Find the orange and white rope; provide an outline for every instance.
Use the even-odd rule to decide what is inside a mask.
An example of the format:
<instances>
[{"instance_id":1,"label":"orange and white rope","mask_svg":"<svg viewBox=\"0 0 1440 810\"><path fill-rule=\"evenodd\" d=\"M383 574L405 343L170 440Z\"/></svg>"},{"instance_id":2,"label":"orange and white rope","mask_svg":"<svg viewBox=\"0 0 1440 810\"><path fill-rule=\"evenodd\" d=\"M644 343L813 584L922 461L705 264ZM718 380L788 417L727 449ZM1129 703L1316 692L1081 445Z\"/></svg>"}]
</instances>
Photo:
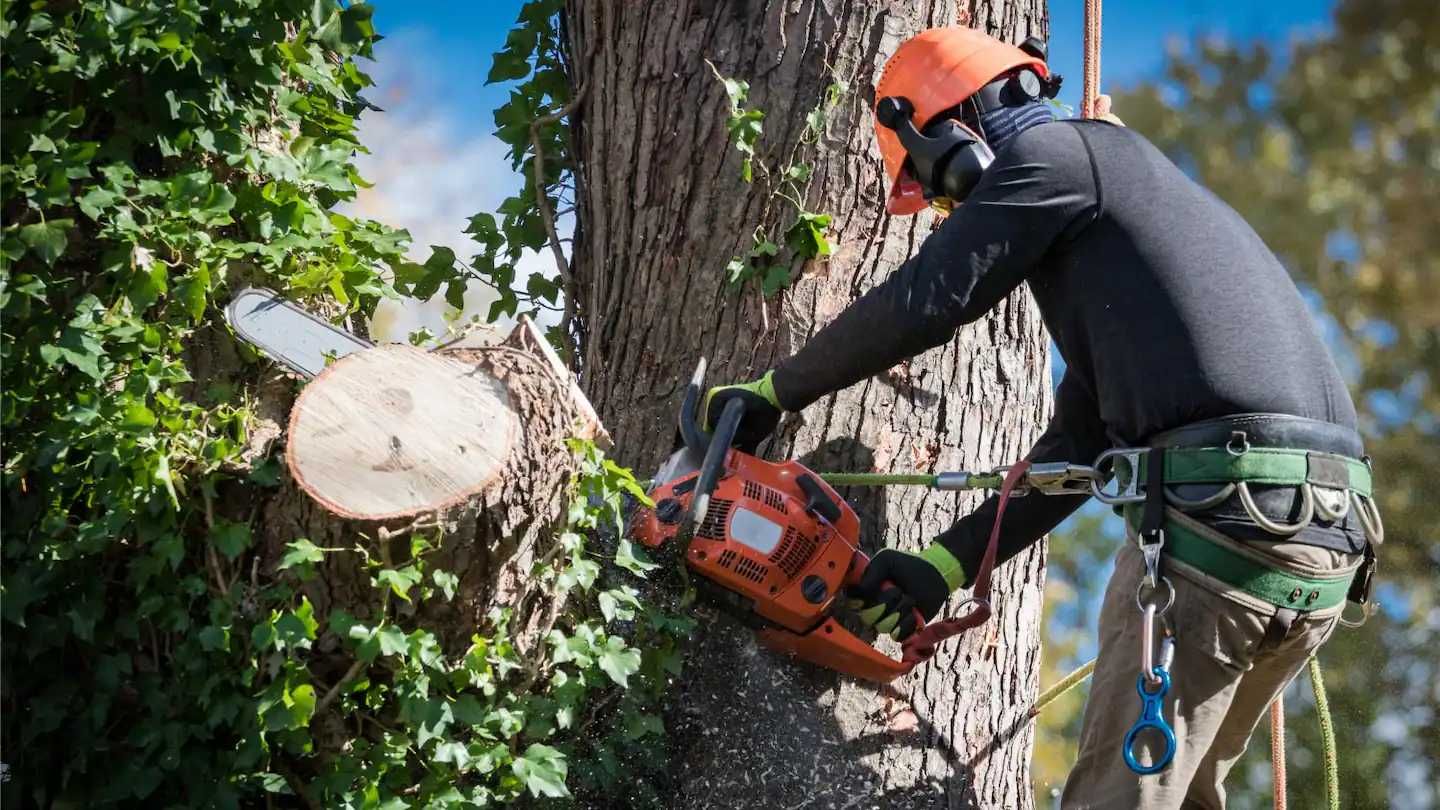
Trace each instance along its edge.
<instances>
[{"instance_id":1,"label":"orange and white rope","mask_svg":"<svg viewBox=\"0 0 1440 810\"><path fill-rule=\"evenodd\" d=\"M1095 117L1098 97L1100 92L1101 46L1101 21L1102 17L1101 0L1085 0L1083 55L1083 84L1081 114L1087 118Z\"/></svg>"}]
</instances>

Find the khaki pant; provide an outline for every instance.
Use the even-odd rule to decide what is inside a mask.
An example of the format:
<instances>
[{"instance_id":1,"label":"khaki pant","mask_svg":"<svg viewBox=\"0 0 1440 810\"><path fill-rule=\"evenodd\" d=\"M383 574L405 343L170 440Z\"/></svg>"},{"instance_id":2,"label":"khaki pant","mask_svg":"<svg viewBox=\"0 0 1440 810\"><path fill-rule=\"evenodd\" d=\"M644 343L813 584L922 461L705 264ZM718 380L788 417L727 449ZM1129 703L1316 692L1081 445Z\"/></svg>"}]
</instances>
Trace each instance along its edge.
<instances>
[{"instance_id":1,"label":"khaki pant","mask_svg":"<svg viewBox=\"0 0 1440 810\"><path fill-rule=\"evenodd\" d=\"M1135 684L1140 671L1141 616L1134 597L1145 566L1132 538L1119 552L1100 615L1098 661L1086 708L1077 761L1065 785L1061 805L1066 810L1101 808L1225 808L1224 781L1268 707L1336 628L1342 607L1295 615L1236 591L1188 566L1163 557L1163 571L1175 588L1175 603L1166 616L1176 635L1171 688L1164 702L1164 716L1177 735L1174 761L1158 775L1138 776L1122 760L1122 742L1142 708ZM1277 567L1299 574L1328 574L1359 566L1361 557L1302 544L1264 544L1267 559ZM1171 509L1169 517L1233 549L1242 545ZM1134 750L1141 763L1152 761L1142 735ZM1256 553L1258 544L1245 544L1245 553Z\"/></svg>"}]
</instances>

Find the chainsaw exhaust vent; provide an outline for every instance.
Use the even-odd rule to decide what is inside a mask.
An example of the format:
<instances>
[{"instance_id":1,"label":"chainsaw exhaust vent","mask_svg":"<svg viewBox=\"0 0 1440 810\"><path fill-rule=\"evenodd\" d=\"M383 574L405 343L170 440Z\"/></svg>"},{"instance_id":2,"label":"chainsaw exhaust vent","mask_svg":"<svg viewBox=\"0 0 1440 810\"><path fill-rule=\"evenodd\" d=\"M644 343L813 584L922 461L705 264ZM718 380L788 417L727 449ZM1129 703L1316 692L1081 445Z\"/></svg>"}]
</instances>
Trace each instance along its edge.
<instances>
[{"instance_id":1,"label":"chainsaw exhaust vent","mask_svg":"<svg viewBox=\"0 0 1440 810\"><path fill-rule=\"evenodd\" d=\"M769 559L780 568L791 579L798 577L819 547L818 538L801 534L792 527L787 527L781 543Z\"/></svg>"},{"instance_id":2,"label":"chainsaw exhaust vent","mask_svg":"<svg viewBox=\"0 0 1440 810\"><path fill-rule=\"evenodd\" d=\"M695 532L697 536L712 540L725 540L725 533L726 521L735 502L727 499L714 498L710 501L705 515Z\"/></svg>"},{"instance_id":3,"label":"chainsaw exhaust vent","mask_svg":"<svg viewBox=\"0 0 1440 810\"><path fill-rule=\"evenodd\" d=\"M760 585L765 581L767 570L765 566L746 557L742 557L733 549L727 549L718 557L718 563L720 567L733 570L739 575Z\"/></svg>"},{"instance_id":4,"label":"chainsaw exhaust vent","mask_svg":"<svg viewBox=\"0 0 1440 810\"><path fill-rule=\"evenodd\" d=\"M782 514L788 514L784 498L778 491L754 481L747 480L743 482L742 492L744 497L762 502Z\"/></svg>"},{"instance_id":5,"label":"chainsaw exhaust vent","mask_svg":"<svg viewBox=\"0 0 1440 810\"><path fill-rule=\"evenodd\" d=\"M763 583L766 577L767 569L764 565L756 562L747 557L740 557L735 567L735 570L737 574L758 584Z\"/></svg>"}]
</instances>

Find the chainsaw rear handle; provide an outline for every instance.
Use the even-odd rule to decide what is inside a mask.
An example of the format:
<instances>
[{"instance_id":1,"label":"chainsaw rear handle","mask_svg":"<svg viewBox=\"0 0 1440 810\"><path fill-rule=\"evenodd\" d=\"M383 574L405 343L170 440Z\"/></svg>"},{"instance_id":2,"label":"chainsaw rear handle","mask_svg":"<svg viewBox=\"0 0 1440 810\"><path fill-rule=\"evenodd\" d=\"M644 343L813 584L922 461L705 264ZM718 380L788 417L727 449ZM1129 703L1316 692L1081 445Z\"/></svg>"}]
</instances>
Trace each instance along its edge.
<instances>
[{"instance_id":1,"label":"chainsaw rear handle","mask_svg":"<svg viewBox=\"0 0 1440 810\"><path fill-rule=\"evenodd\" d=\"M870 557L862 551L856 549L843 584L848 589L859 585L870 562ZM916 621L916 626L911 637L918 634L926 627L926 620L919 607L913 608ZM893 582L887 579L881 582L880 590L887 588L899 588Z\"/></svg>"},{"instance_id":2,"label":"chainsaw rear handle","mask_svg":"<svg viewBox=\"0 0 1440 810\"><path fill-rule=\"evenodd\" d=\"M701 464L691 505L691 529L697 529L707 512L710 498L720 477L735 434L745 410L745 403L738 399L731 399L725 406L711 435Z\"/></svg>"}]
</instances>

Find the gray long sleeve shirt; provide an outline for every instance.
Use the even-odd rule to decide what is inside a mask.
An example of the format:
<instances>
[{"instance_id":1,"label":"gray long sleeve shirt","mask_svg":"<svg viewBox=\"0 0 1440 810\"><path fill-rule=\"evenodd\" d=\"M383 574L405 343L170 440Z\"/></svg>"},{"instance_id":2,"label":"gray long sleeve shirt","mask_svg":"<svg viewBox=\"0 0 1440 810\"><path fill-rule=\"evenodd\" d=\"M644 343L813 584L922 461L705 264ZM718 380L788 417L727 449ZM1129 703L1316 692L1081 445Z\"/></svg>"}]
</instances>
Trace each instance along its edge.
<instances>
[{"instance_id":1,"label":"gray long sleeve shirt","mask_svg":"<svg viewBox=\"0 0 1440 810\"><path fill-rule=\"evenodd\" d=\"M973 192L908 261L817 333L799 352L778 366L773 379L777 396L786 410L795 410L951 339L959 326L978 319L1026 281L1066 364L1053 419L1027 459L1088 463L1110 446L1137 446L1159 432L1204 419L1251 411L1288 414L1355 427L1356 415L1342 378L1286 270L1248 224L1209 191L1195 183L1137 132L1098 121L1056 121L1025 130L1002 151ZM999 560L1009 559L1045 534L1084 502L1084 496L1020 498L1008 507ZM938 538L973 573L993 520L997 501L993 497Z\"/></svg>"}]
</instances>

